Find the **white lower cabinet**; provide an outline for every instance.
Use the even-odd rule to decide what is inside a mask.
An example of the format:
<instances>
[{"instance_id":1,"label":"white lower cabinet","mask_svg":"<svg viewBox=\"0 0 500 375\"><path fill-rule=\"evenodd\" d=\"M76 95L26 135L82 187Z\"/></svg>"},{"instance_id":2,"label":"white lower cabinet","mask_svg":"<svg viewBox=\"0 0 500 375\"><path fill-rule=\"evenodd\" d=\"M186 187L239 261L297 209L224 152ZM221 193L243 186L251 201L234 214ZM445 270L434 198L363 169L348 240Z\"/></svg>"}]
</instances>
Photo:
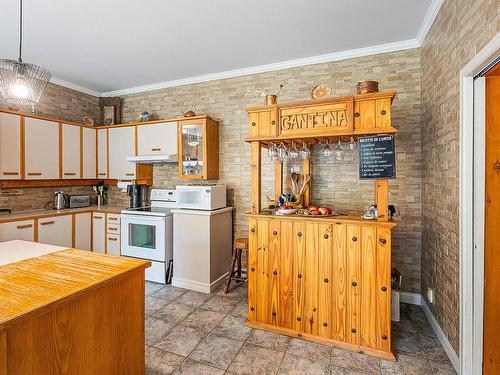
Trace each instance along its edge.
<instances>
[{"instance_id":1,"label":"white lower cabinet","mask_svg":"<svg viewBox=\"0 0 500 375\"><path fill-rule=\"evenodd\" d=\"M66 215L62 216L57 216L38 219L38 242L41 243L48 244L70 248L72 247L72 215Z\"/></svg>"},{"instance_id":2,"label":"white lower cabinet","mask_svg":"<svg viewBox=\"0 0 500 375\"><path fill-rule=\"evenodd\" d=\"M106 235L107 247L107 254L111 255L115 255L119 256L120 254L120 235L107 233Z\"/></svg>"},{"instance_id":3,"label":"white lower cabinet","mask_svg":"<svg viewBox=\"0 0 500 375\"><path fill-rule=\"evenodd\" d=\"M75 239L74 248L82 250L91 250L91 213L82 213L78 214L75 214L75 229L74 231L75 235Z\"/></svg>"},{"instance_id":4,"label":"white lower cabinet","mask_svg":"<svg viewBox=\"0 0 500 375\"><path fill-rule=\"evenodd\" d=\"M92 249L94 252L105 253L106 245L106 218L105 213L92 213Z\"/></svg>"},{"instance_id":5,"label":"white lower cabinet","mask_svg":"<svg viewBox=\"0 0 500 375\"><path fill-rule=\"evenodd\" d=\"M0 242L8 241L13 240L17 240L34 241L34 220L27 220L23 221L18 221L2 223L0 225Z\"/></svg>"}]
</instances>

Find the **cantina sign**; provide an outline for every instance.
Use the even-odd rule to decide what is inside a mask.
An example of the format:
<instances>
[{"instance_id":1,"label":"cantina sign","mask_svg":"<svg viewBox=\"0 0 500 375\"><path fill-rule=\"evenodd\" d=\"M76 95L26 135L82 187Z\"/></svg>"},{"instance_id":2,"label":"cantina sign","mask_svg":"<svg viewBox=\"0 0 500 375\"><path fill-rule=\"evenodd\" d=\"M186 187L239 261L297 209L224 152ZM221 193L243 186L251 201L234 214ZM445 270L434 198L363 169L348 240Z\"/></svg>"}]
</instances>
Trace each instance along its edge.
<instances>
[{"instance_id":1,"label":"cantina sign","mask_svg":"<svg viewBox=\"0 0 500 375\"><path fill-rule=\"evenodd\" d=\"M336 132L352 129L352 104L348 100L343 102L331 103L321 105L317 105L305 107L287 108L280 108L280 129L281 135L311 135L317 132L322 135L326 135L325 131L330 130L333 135Z\"/></svg>"}]
</instances>

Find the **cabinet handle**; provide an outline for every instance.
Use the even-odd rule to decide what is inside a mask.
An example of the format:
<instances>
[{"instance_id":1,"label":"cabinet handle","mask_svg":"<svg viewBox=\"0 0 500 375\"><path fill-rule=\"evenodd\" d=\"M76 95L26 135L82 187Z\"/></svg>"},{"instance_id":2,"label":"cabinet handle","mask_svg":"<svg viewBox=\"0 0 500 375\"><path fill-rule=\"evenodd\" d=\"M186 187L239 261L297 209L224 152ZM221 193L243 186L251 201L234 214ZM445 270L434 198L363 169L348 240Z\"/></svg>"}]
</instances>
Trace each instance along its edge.
<instances>
[{"instance_id":1,"label":"cabinet handle","mask_svg":"<svg viewBox=\"0 0 500 375\"><path fill-rule=\"evenodd\" d=\"M253 267L251 267L251 271L254 272L255 270L255 268Z\"/></svg>"},{"instance_id":2,"label":"cabinet handle","mask_svg":"<svg viewBox=\"0 0 500 375\"><path fill-rule=\"evenodd\" d=\"M328 323L327 322L323 322L323 326L326 327L328 326Z\"/></svg>"},{"instance_id":3,"label":"cabinet handle","mask_svg":"<svg viewBox=\"0 0 500 375\"><path fill-rule=\"evenodd\" d=\"M39 172L28 172L28 174L27 172L28 176L40 176L43 174Z\"/></svg>"},{"instance_id":4,"label":"cabinet handle","mask_svg":"<svg viewBox=\"0 0 500 375\"><path fill-rule=\"evenodd\" d=\"M381 113L382 116L386 114L386 111L384 110L382 110Z\"/></svg>"},{"instance_id":5,"label":"cabinet handle","mask_svg":"<svg viewBox=\"0 0 500 375\"><path fill-rule=\"evenodd\" d=\"M382 339L385 340L389 339L388 338L388 336L386 335L382 335Z\"/></svg>"},{"instance_id":6,"label":"cabinet handle","mask_svg":"<svg viewBox=\"0 0 500 375\"><path fill-rule=\"evenodd\" d=\"M352 328L351 331L352 333L356 333L357 332L356 328Z\"/></svg>"},{"instance_id":7,"label":"cabinet handle","mask_svg":"<svg viewBox=\"0 0 500 375\"><path fill-rule=\"evenodd\" d=\"M75 176L76 174L77 173L69 172L65 172L64 175L67 176Z\"/></svg>"},{"instance_id":8,"label":"cabinet handle","mask_svg":"<svg viewBox=\"0 0 500 375\"><path fill-rule=\"evenodd\" d=\"M379 238L379 242L382 244L386 244L387 242L387 240L383 238L381 238L380 240Z\"/></svg>"},{"instance_id":9,"label":"cabinet handle","mask_svg":"<svg viewBox=\"0 0 500 375\"><path fill-rule=\"evenodd\" d=\"M323 280L326 284L327 282L328 284L329 280L328 278L324 278L324 280Z\"/></svg>"},{"instance_id":10,"label":"cabinet handle","mask_svg":"<svg viewBox=\"0 0 500 375\"><path fill-rule=\"evenodd\" d=\"M272 120L271 123L273 125L275 125L276 124L275 120Z\"/></svg>"},{"instance_id":11,"label":"cabinet handle","mask_svg":"<svg viewBox=\"0 0 500 375\"><path fill-rule=\"evenodd\" d=\"M360 113L359 112L355 112L354 116L356 117L360 117Z\"/></svg>"},{"instance_id":12,"label":"cabinet handle","mask_svg":"<svg viewBox=\"0 0 500 375\"><path fill-rule=\"evenodd\" d=\"M277 231L273 231L273 235L277 236L276 235L279 233Z\"/></svg>"},{"instance_id":13,"label":"cabinet handle","mask_svg":"<svg viewBox=\"0 0 500 375\"><path fill-rule=\"evenodd\" d=\"M388 291L387 290L387 289L384 285L382 288L381 286L381 290L384 292Z\"/></svg>"},{"instance_id":14,"label":"cabinet handle","mask_svg":"<svg viewBox=\"0 0 500 375\"><path fill-rule=\"evenodd\" d=\"M114 217L108 217L108 221L109 220L115 221L119 219L115 217Z\"/></svg>"},{"instance_id":15,"label":"cabinet handle","mask_svg":"<svg viewBox=\"0 0 500 375\"><path fill-rule=\"evenodd\" d=\"M354 242L357 241L357 237L355 236L353 236L352 238L352 242L353 240Z\"/></svg>"},{"instance_id":16,"label":"cabinet handle","mask_svg":"<svg viewBox=\"0 0 500 375\"><path fill-rule=\"evenodd\" d=\"M152 148L151 151L161 151L161 148Z\"/></svg>"},{"instance_id":17,"label":"cabinet handle","mask_svg":"<svg viewBox=\"0 0 500 375\"><path fill-rule=\"evenodd\" d=\"M107 174L105 173L98 173L99 176L104 176Z\"/></svg>"},{"instance_id":18,"label":"cabinet handle","mask_svg":"<svg viewBox=\"0 0 500 375\"><path fill-rule=\"evenodd\" d=\"M277 315L276 312L272 312L272 316L276 317L275 316Z\"/></svg>"},{"instance_id":19,"label":"cabinet handle","mask_svg":"<svg viewBox=\"0 0 500 375\"><path fill-rule=\"evenodd\" d=\"M329 237L328 233L327 235L326 233L324 236L324 239L328 239Z\"/></svg>"},{"instance_id":20,"label":"cabinet handle","mask_svg":"<svg viewBox=\"0 0 500 375\"><path fill-rule=\"evenodd\" d=\"M101 219L104 217L100 216L93 216L94 219Z\"/></svg>"},{"instance_id":21,"label":"cabinet handle","mask_svg":"<svg viewBox=\"0 0 500 375\"><path fill-rule=\"evenodd\" d=\"M299 237L303 236L302 235L302 232L298 232L297 235Z\"/></svg>"},{"instance_id":22,"label":"cabinet handle","mask_svg":"<svg viewBox=\"0 0 500 375\"><path fill-rule=\"evenodd\" d=\"M30 228L34 225L30 224L25 224L27 225L19 225L18 224L17 229L25 229Z\"/></svg>"},{"instance_id":23,"label":"cabinet handle","mask_svg":"<svg viewBox=\"0 0 500 375\"><path fill-rule=\"evenodd\" d=\"M357 282L355 281L353 281L352 284L352 286L356 287L357 286Z\"/></svg>"},{"instance_id":24,"label":"cabinet handle","mask_svg":"<svg viewBox=\"0 0 500 375\"><path fill-rule=\"evenodd\" d=\"M117 241L117 239L115 238L108 238L109 241Z\"/></svg>"},{"instance_id":25,"label":"cabinet handle","mask_svg":"<svg viewBox=\"0 0 500 375\"><path fill-rule=\"evenodd\" d=\"M111 231L116 231L117 229L118 228L108 227L108 230Z\"/></svg>"},{"instance_id":26,"label":"cabinet handle","mask_svg":"<svg viewBox=\"0 0 500 375\"><path fill-rule=\"evenodd\" d=\"M251 307L250 310L253 311L256 309L253 307Z\"/></svg>"},{"instance_id":27,"label":"cabinet handle","mask_svg":"<svg viewBox=\"0 0 500 375\"><path fill-rule=\"evenodd\" d=\"M299 273L297 276L299 279L302 278L302 274Z\"/></svg>"},{"instance_id":28,"label":"cabinet handle","mask_svg":"<svg viewBox=\"0 0 500 375\"><path fill-rule=\"evenodd\" d=\"M135 176L135 173L126 173L126 176Z\"/></svg>"},{"instance_id":29,"label":"cabinet handle","mask_svg":"<svg viewBox=\"0 0 500 375\"><path fill-rule=\"evenodd\" d=\"M14 175L12 176L16 175L20 175L19 174L18 172L3 172L3 175Z\"/></svg>"},{"instance_id":30,"label":"cabinet handle","mask_svg":"<svg viewBox=\"0 0 500 375\"><path fill-rule=\"evenodd\" d=\"M275 269L273 272L273 275L277 275L277 271Z\"/></svg>"},{"instance_id":31,"label":"cabinet handle","mask_svg":"<svg viewBox=\"0 0 500 375\"><path fill-rule=\"evenodd\" d=\"M251 228L251 232L254 233L255 232L255 228Z\"/></svg>"},{"instance_id":32,"label":"cabinet handle","mask_svg":"<svg viewBox=\"0 0 500 375\"><path fill-rule=\"evenodd\" d=\"M300 322L301 321L301 317L297 317L296 320Z\"/></svg>"},{"instance_id":33,"label":"cabinet handle","mask_svg":"<svg viewBox=\"0 0 500 375\"><path fill-rule=\"evenodd\" d=\"M40 225L50 225L55 224L55 221L49 221L45 222L40 222Z\"/></svg>"},{"instance_id":34,"label":"cabinet handle","mask_svg":"<svg viewBox=\"0 0 500 375\"><path fill-rule=\"evenodd\" d=\"M251 126L256 126L256 124L257 123L253 122L252 121Z\"/></svg>"}]
</instances>

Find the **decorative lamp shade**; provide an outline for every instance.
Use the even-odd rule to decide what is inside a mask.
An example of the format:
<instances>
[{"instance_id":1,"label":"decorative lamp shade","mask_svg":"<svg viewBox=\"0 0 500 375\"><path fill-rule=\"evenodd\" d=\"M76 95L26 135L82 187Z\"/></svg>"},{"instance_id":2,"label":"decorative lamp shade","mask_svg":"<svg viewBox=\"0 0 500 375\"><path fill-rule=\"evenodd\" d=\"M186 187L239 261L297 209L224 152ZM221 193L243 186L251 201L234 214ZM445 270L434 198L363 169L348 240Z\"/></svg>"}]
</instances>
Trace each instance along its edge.
<instances>
[{"instance_id":1,"label":"decorative lamp shade","mask_svg":"<svg viewBox=\"0 0 500 375\"><path fill-rule=\"evenodd\" d=\"M35 65L14 60L6 59L0 59L0 91L7 102L13 103L17 105L33 105L37 104L41 96L51 77L51 73L45 68Z\"/></svg>"}]
</instances>

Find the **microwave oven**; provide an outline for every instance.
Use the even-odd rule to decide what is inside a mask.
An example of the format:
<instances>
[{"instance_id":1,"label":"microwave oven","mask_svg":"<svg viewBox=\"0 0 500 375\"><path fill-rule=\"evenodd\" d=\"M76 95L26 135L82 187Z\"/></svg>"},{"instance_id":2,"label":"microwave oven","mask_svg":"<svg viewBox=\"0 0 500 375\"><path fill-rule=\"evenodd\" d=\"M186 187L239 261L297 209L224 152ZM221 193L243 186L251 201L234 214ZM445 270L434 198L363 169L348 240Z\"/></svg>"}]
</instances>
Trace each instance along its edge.
<instances>
[{"instance_id":1,"label":"microwave oven","mask_svg":"<svg viewBox=\"0 0 500 375\"><path fill-rule=\"evenodd\" d=\"M184 209L209 210L214 210L226 207L226 185L194 185L192 186L176 186L176 193L177 207Z\"/></svg>"}]
</instances>

